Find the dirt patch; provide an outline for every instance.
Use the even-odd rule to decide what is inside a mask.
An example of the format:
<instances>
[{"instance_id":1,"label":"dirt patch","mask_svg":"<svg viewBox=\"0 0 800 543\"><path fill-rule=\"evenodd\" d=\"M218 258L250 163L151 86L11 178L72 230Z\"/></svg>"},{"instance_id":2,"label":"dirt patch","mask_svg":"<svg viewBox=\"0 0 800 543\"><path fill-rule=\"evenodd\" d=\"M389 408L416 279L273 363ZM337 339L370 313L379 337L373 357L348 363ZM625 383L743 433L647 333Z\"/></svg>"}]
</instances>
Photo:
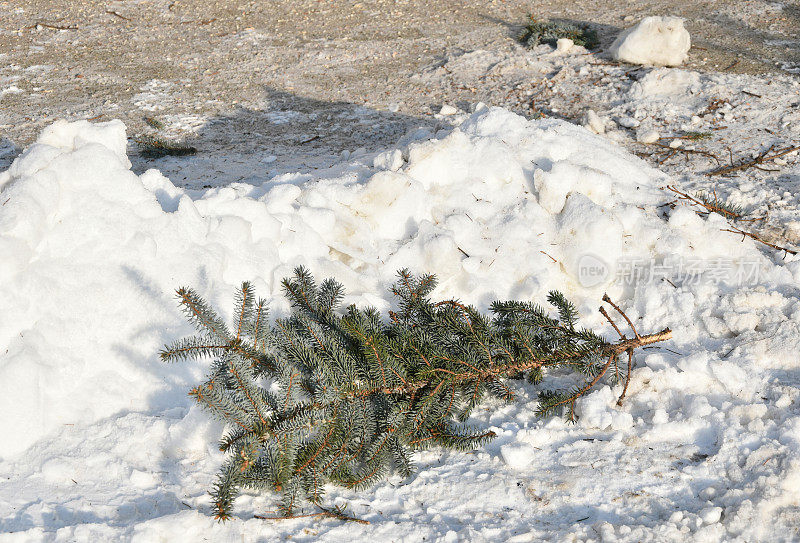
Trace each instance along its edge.
<instances>
[{"instance_id":1,"label":"dirt patch","mask_svg":"<svg viewBox=\"0 0 800 543\"><path fill-rule=\"evenodd\" d=\"M532 5L528 2L387 1L375 0L343 4L302 0L268 2L150 0L98 2L90 0L18 0L0 2L0 132L6 149L28 145L41 128L57 118L103 120L118 118L125 122L132 136L148 132L145 116L161 118L168 136L193 139L202 153L261 152L283 156L292 151L333 160L343 150L384 147L415 126L437 127L432 114L444 103L470 104L479 101L505 106L530 116L513 94L520 81L500 77L472 86L444 83L432 85L425 77L456 54L481 51L500 56L521 47L515 40ZM622 28L649 14L671 14L685 17L694 41L688 68L752 73L776 69L776 62L790 68L800 61L800 44L794 35L800 12L795 4L753 0L691 2L641 0L598 3L585 0L555 0L536 4L538 14L593 24L606 46ZM295 119L279 123L281 110Z\"/></svg>"}]
</instances>

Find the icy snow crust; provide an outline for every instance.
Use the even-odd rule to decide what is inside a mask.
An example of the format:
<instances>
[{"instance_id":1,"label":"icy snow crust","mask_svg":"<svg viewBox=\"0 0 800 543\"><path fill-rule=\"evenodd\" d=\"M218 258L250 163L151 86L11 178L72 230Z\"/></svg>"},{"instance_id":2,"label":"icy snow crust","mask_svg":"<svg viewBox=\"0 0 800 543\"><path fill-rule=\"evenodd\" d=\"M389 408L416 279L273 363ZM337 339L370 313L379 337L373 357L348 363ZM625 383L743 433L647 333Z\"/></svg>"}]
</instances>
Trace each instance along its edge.
<instances>
[{"instance_id":1,"label":"icy snow crust","mask_svg":"<svg viewBox=\"0 0 800 543\"><path fill-rule=\"evenodd\" d=\"M189 540L240 541L241 537L302 540L517 541L564 540L643 541L791 540L797 535L800 492L800 410L798 404L800 321L795 258L773 259L750 242L720 231L725 222L715 214L705 219L682 207L664 215L666 176L599 136L559 120L529 121L504 110L483 108L450 132L432 140L412 141L328 178L286 174L260 186L237 184L204 192L179 189L155 169L136 177L129 169L122 123L55 122L0 178L0 382L0 532L15 532L12 541ZM484 309L496 297L542 301L549 289L561 289L577 302L586 324L614 336L596 310L603 291L620 300L641 331L672 327L675 338L669 348L640 352L625 406L614 405L620 388L602 387L581 402L578 425L534 417L536 388L520 384L520 401L512 405L486 404L472 422L491 427L499 437L471 455L433 450L418 455L419 473L408 480L393 479L360 494L330 487L328 503L349 504L348 511L371 522L368 526L304 519L273 524L252 518L275 507L270 496L245 495L236 502L240 519L220 526L210 518L206 493L222 457L215 447L220 428L191 405L185 393L206 371L202 364L162 365L155 355L162 344L189 332L170 293L179 285L193 286L228 316L235 286L248 279L271 301L273 316L288 312L278 282L300 263L320 277L335 276L349 289L346 301L389 309L387 289L399 267L439 274L441 297L457 297ZM758 263L759 277L742 287L731 280L670 285L663 280L631 286L615 279L615 262L665 257ZM608 276L587 283L580 270L587 257L608 265Z\"/></svg>"}]
</instances>

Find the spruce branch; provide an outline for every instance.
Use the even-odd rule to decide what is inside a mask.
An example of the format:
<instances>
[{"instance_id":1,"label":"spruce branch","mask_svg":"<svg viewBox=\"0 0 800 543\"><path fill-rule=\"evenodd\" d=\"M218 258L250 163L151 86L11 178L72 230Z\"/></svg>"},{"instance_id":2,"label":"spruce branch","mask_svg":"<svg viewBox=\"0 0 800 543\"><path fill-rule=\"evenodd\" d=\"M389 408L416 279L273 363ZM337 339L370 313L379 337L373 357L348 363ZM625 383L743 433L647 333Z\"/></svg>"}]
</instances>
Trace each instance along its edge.
<instances>
[{"instance_id":1,"label":"spruce branch","mask_svg":"<svg viewBox=\"0 0 800 543\"><path fill-rule=\"evenodd\" d=\"M489 396L512 402L516 396L514 381L523 377L537 384L553 369L575 374L583 383L565 391L542 391L537 412L541 417L562 411L570 421L576 419L575 403L603 380L613 365L611 382L621 382L620 356L628 355L628 367L620 403L628 390L635 349L669 339L671 331L640 335L626 314L606 296L604 300L628 323L634 337L626 338L604 308L600 310L619 335L619 341L610 342L594 332L577 326L578 311L560 292L550 292L548 302L557 310L554 317L539 305L518 301L494 302L488 315L456 300L433 301L428 297L437 284L434 275L415 276L402 269L393 288L398 308L385 323L377 309L350 306L343 312L338 310L344 292L340 284L329 279L318 285L308 270L299 268L281 284L294 309L290 317L268 323L266 302L257 300L249 282L237 291L233 328L229 330L205 301L190 289L180 289L177 294L187 316L200 335L175 342L160 352L165 362L215 356L208 379L189 393L206 411L229 426L218 444L228 457L211 491L216 519L230 519L235 497L244 489L281 493L279 518L293 518L293 512L304 500L321 508L327 482L358 490L382 480L393 471L407 477L413 470L412 451L436 446L460 450L475 449L494 437L494 433L465 424L474 408ZM352 520L339 510L322 509L327 517Z\"/></svg>"},{"instance_id":2,"label":"spruce branch","mask_svg":"<svg viewBox=\"0 0 800 543\"><path fill-rule=\"evenodd\" d=\"M744 215L744 211L741 207L729 204L718 198L716 194L709 195L703 192L695 194L694 196L682 191L671 185L667 185L667 189L678 195L678 199L686 201L693 205L704 208L710 213L717 213L728 219L737 220L742 219Z\"/></svg>"}]
</instances>

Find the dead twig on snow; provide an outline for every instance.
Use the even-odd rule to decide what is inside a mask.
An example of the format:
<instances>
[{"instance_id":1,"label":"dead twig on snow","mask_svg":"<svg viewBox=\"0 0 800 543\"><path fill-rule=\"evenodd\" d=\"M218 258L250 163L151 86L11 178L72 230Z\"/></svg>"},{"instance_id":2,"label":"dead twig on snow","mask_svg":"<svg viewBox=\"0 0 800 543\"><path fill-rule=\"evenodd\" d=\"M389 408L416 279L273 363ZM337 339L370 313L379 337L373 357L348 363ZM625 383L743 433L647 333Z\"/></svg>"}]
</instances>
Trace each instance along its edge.
<instances>
[{"instance_id":1,"label":"dead twig on snow","mask_svg":"<svg viewBox=\"0 0 800 543\"><path fill-rule=\"evenodd\" d=\"M722 231L730 232L742 235L743 238L748 237L771 248L793 255L797 255L798 251L784 247L768 242L755 233L743 230L740 228L731 225L731 229L722 229Z\"/></svg>"},{"instance_id":2,"label":"dead twig on snow","mask_svg":"<svg viewBox=\"0 0 800 543\"><path fill-rule=\"evenodd\" d=\"M344 514L344 509L338 506L331 509L328 509L320 507L321 511L318 513L305 514L299 515L292 515L277 517L271 517L260 515L254 515L254 518L265 520L272 520L276 521L300 518L318 517L325 518L333 518L338 520L355 522L367 525L370 525L369 521Z\"/></svg>"},{"instance_id":3,"label":"dead twig on snow","mask_svg":"<svg viewBox=\"0 0 800 543\"><path fill-rule=\"evenodd\" d=\"M774 160L795 151L800 150L800 146L792 146L776 151L772 154L770 154L774 147L774 143L757 156L753 158L734 163L731 157L731 165L726 167L720 168L705 173L710 176L717 175L723 175L753 167L765 171L776 171L774 170L768 170L760 167L760 165Z\"/></svg>"},{"instance_id":4,"label":"dead twig on snow","mask_svg":"<svg viewBox=\"0 0 800 543\"><path fill-rule=\"evenodd\" d=\"M681 147L673 147L657 142L649 144L666 150L666 156L656 162L660 164L664 162L679 152L687 155L694 154L704 156L713 159L717 164L721 164L719 158L714 154L708 151L693 149L689 149ZM693 139L689 136L683 136L679 139Z\"/></svg>"}]
</instances>

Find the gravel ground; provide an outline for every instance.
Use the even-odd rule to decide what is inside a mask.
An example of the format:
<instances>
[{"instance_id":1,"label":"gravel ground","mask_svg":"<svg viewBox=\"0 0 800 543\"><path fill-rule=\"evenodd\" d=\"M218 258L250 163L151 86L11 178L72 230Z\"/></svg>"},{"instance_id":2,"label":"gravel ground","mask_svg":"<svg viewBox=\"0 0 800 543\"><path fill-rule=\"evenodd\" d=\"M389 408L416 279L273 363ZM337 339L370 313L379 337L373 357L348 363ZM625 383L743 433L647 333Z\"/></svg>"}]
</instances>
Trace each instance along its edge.
<instances>
[{"instance_id":1,"label":"gravel ground","mask_svg":"<svg viewBox=\"0 0 800 543\"><path fill-rule=\"evenodd\" d=\"M154 130L145 124L148 116L163 124L162 135L187 140L198 149L200 167L212 168L218 158L265 154L279 166L274 172L320 167L334 162L343 150L384 148L413 127L447 124L431 115L445 102L464 106L480 101L505 106L530 117L530 103L518 97L519 69L509 78L502 72L470 86L453 83L452 73L435 69L461 53L479 50L507 57L522 48L515 40L532 6L528 1L471 2L443 0L328 2L305 0L261 2L237 0L222 1L138 0L98 2L93 0L0 0L0 168L55 118L125 121L133 140ZM595 3L587 0L551 0L537 3L537 15L592 23L606 46L621 29L650 14L673 14L686 18L694 46L687 66L691 69L754 73L790 68L800 61L800 41L794 40L800 11L797 3L744 0L691 2L642 0ZM246 178L250 162L242 159L240 168L219 173L218 184ZM134 169L165 165L137 155L132 145ZM164 168L188 184L195 172L172 168ZM562 116L576 115L587 106L602 108L602 104L577 104L573 111L562 111Z\"/></svg>"}]
</instances>

